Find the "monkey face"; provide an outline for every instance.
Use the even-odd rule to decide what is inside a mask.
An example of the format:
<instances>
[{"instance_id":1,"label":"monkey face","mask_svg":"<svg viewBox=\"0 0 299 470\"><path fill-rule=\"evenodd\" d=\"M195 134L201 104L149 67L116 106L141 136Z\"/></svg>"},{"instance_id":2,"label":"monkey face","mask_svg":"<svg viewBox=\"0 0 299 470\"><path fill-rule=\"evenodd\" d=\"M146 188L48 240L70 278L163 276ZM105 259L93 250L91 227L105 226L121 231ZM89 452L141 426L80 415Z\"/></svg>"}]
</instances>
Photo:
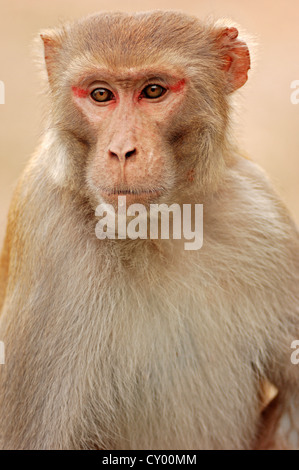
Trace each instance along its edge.
<instances>
[{"instance_id":1,"label":"monkey face","mask_svg":"<svg viewBox=\"0 0 299 470\"><path fill-rule=\"evenodd\" d=\"M72 98L76 107L85 119L93 136L93 144L92 153L87 170L87 180L89 185L102 199L113 202L120 195L125 195L130 200L148 202L161 197L169 191L175 178L175 160L171 151L171 147L167 142L166 136L175 115L182 106L188 84L182 73L172 74L153 68L124 70L113 73L107 69L98 70L95 74L72 87Z\"/></svg>"}]
</instances>

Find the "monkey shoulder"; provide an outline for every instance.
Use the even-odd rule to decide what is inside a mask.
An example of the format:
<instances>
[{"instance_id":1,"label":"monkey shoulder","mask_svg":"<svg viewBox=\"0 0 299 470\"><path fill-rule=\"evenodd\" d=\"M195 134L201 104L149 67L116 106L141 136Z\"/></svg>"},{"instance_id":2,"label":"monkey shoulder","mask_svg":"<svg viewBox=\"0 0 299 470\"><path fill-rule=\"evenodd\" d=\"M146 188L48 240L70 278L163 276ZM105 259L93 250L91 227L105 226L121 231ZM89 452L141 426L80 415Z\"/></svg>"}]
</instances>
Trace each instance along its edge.
<instances>
[{"instance_id":1,"label":"monkey shoulder","mask_svg":"<svg viewBox=\"0 0 299 470\"><path fill-rule=\"evenodd\" d=\"M269 249L271 244L275 247L280 247L283 253L284 246L299 247L299 240L298 231L292 218L264 171L254 162L244 159L239 159L227 172L222 187L212 200L206 211L206 220L216 227L221 228L224 238L228 232L234 241L252 246L263 246Z\"/></svg>"},{"instance_id":2,"label":"monkey shoulder","mask_svg":"<svg viewBox=\"0 0 299 470\"><path fill-rule=\"evenodd\" d=\"M229 169L221 188L204 210L204 246L206 257L218 259L218 271L225 277L227 271L231 274L236 283L245 283L250 286L260 289L275 289L282 294L285 286L285 293L292 293L297 297L299 278L299 241L298 232L293 220L263 171L259 166L250 161L242 159Z\"/></svg>"}]
</instances>

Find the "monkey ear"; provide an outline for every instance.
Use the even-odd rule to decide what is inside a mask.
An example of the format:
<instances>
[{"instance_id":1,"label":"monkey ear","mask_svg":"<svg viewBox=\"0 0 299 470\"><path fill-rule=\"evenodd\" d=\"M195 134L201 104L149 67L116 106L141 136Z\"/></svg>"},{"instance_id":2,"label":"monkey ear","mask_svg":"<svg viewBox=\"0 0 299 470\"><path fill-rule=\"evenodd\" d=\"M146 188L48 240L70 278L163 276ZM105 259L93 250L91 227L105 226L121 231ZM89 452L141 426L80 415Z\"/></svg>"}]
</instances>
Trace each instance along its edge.
<instances>
[{"instance_id":1,"label":"monkey ear","mask_svg":"<svg viewBox=\"0 0 299 470\"><path fill-rule=\"evenodd\" d=\"M60 49L62 45L61 37L60 36L51 31L47 31L40 34L40 36L43 42L44 48L44 56L49 82L52 85L55 69L57 66L58 60L57 56Z\"/></svg>"},{"instance_id":2,"label":"monkey ear","mask_svg":"<svg viewBox=\"0 0 299 470\"><path fill-rule=\"evenodd\" d=\"M227 27L220 30L218 30L216 39L218 48L220 50L222 61L222 69L226 75L226 84L225 89L227 93L231 93L241 87L246 83L248 77L247 74L250 67L250 56L248 48L245 42L239 39L238 40L239 31L234 27Z\"/></svg>"}]
</instances>

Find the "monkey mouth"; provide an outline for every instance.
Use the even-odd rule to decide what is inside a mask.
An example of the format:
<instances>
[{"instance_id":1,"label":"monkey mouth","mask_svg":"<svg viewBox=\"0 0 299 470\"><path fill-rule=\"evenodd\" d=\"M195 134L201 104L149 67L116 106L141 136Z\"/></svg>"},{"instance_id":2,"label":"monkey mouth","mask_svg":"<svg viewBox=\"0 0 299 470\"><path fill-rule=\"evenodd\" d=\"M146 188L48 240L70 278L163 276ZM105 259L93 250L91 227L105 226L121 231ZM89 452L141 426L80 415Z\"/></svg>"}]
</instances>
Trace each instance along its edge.
<instances>
[{"instance_id":1,"label":"monkey mouth","mask_svg":"<svg viewBox=\"0 0 299 470\"><path fill-rule=\"evenodd\" d=\"M100 191L104 197L112 198L116 198L119 196L125 196L131 199L149 199L156 198L160 196L165 192L165 188L160 187L158 188L105 188L101 188Z\"/></svg>"}]
</instances>

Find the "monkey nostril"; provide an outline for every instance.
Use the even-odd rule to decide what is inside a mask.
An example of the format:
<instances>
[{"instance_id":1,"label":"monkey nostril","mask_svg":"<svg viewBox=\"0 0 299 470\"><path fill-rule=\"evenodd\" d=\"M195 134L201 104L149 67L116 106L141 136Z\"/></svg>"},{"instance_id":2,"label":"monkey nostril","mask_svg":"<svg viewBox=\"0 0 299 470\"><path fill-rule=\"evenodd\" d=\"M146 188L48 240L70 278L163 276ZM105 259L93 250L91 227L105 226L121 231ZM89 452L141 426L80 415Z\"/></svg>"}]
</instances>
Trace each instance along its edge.
<instances>
[{"instance_id":1,"label":"monkey nostril","mask_svg":"<svg viewBox=\"0 0 299 470\"><path fill-rule=\"evenodd\" d=\"M134 148L134 149L125 153L125 158L129 158L131 156L136 154L136 148Z\"/></svg>"},{"instance_id":2,"label":"monkey nostril","mask_svg":"<svg viewBox=\"0 0 299 470\"><path fill-rule=\"evenodd\" d=\"M110 150L109 151L110 156L118 158L118 157L117 153L113 152Z\"/></svg>"},{"instance_id":3,"label":"monkey nostril","mask_svg":"<svg viewBox=\"0 0 299 470\"><path fill-rule=\"evenodd\" d=\"M127 153L119 152L115 152L111 150L109 150L109 153L110 157L118 158L120 161L124 156L124 159L126 159L136 154L137 152L136 148L135 148L131 150L126 152Z\"/></svg>"}]
</instances>

